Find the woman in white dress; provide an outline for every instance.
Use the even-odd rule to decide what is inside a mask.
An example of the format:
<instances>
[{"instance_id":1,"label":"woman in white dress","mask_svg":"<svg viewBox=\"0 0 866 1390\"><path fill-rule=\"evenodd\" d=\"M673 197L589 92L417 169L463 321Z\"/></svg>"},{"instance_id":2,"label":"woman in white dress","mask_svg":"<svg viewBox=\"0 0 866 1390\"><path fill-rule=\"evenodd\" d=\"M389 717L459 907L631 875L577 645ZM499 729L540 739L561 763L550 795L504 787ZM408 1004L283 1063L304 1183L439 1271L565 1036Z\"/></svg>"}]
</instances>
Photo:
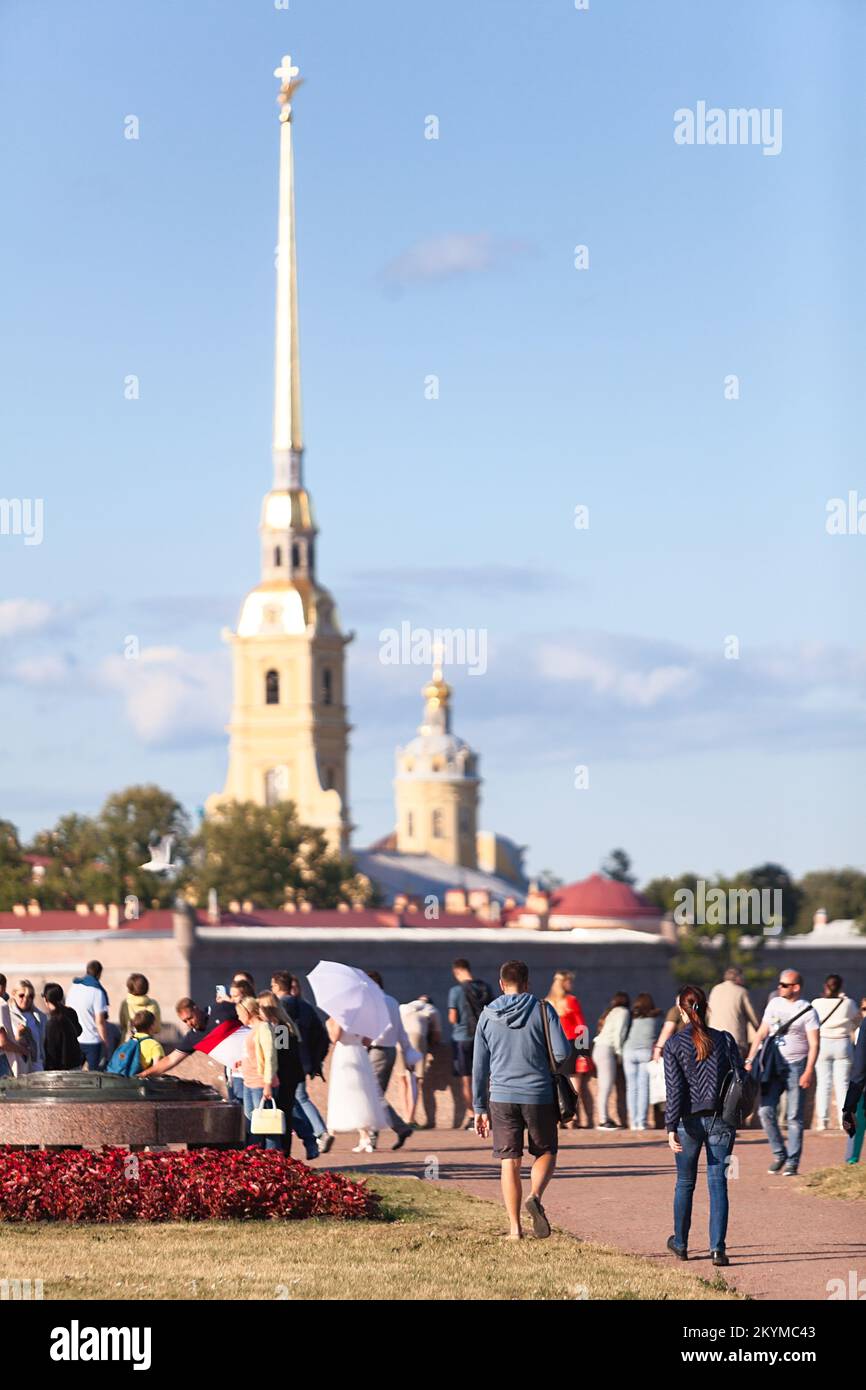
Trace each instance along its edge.
<instances>
[{"instance_id":1,"label":"woman in white dress","mask_svg":"<svg viewBox=\"0 0 866 1390\"><path fill-rule=\"evenodd\" d=\"M367 1052L368 1040L344 1029L336 1019L329 1017L326 1022L327 1031L334 1045L329 1072L327 1130L331 1134L358 1129L359 1141L352 1152L374 1152L371 1133L388 1127L388 1118L385 1113L378 1084Z\"/></svg>"}]
</instances>

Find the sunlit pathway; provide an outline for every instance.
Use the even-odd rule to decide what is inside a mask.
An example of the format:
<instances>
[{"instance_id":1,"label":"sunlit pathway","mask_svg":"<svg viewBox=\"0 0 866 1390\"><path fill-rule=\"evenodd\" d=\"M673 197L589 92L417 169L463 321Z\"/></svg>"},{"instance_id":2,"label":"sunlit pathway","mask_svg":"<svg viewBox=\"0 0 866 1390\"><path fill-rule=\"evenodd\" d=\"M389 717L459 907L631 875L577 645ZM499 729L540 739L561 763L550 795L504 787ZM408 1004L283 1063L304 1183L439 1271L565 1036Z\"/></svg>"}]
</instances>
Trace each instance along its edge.
<instances>
[{"instance_id":1,"label":"sunlit pathway","mask_svg":"<svg viewBox=\"0 0 866 1390\"><path fill-rule=\"evenodd\" d=\"M732 1288L756 1298L826 1299L828 1280L843 1279L847 1287L851 1270L866 1274L866 1209L862 1204L810 1196L799 1189L797 1180L767 1174L769 1148L761 1134L750 1131L736 1141L737 1175L731 1182L731 1218L727 1245L732 1264L725 1270L714 1271L708 1256L706 1183L702 1166L695 1197L689 1268L695 1274L712 1280L719 1273ZM644 1256L670 1261L664 1245L672 1230L674 1160L662 1133L605 1133L583 1130L563 1132L558 1171L544 1202L552 1221L575 1235ZM399 1153L391 1153L392 1132L382 1132L380 1150L372 1155L350 1153L353 1138L340 1135L327 1159L318 1160L317 1166L369 1168L400 1175L453 1183L480 1197L498 1200L498 1165L493 1162L489 1144L464 1131L418 1131ZM807 1135L801 1173L842 1161L844 1135Z\"/></svg>"}]
</instances>

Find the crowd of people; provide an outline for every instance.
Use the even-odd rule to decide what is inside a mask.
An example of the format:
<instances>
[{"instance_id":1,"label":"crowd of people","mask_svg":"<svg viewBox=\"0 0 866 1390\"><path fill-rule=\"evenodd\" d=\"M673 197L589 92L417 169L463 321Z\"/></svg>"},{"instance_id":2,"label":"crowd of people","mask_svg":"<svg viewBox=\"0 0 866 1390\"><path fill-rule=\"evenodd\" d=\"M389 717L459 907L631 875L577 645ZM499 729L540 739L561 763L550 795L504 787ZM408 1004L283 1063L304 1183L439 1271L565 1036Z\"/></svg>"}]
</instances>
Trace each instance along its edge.
<instances>
[{"instance_id":1,"label":"crowd of people","mask_svg":"<svg viewBox=\"0 0 866 1390\"><path fill-rule=\"evenodd\" d=\"M804 1097L817 1077L818 1128L829 1128L831 1093L834 1087L840 1126L848 1136L847 1162L858 1162L863 1142L866 1081L866 998L858 1006L844 993L839 975L828 976L819 999L803 1001L803 978L794 970L783 970L759 1022L739 972L732 967L708 997L699 986L685 985L664 1019L649 993L640 993L632 1005L626 993L617 992L600 1020L590 1054L598 1075L599 1129L616 1129L606 1110L620 1064L623 1068L630 1130L644 1130L651 1101L651 1068L660 1066L665 1128L676 1168L672 1233L666 1247L677 1259L687 1259L693 1198L701 1154L705 1154L710 1205L709 1228L710 1257L714 1266L728 1266L729 1166L737 1134L755 1105L771 1149L770 1174L796 1175L802 1150ZM500 1159L502 1191L512 1239L522 1239L524 1219L538 1238L551 1234L541 1198L555 1171L560 1124L569 1120L580 1085L578 1065L587 1058L587 1033L570 974L560 971L545 999L529 993L529 971L522 961L506 961L500 969L500 996L482 1010L475 1034L472 1089L475 1130L484 1139L492 1132L494 1158ZM532 1158L529 1198L521 1207L524 1141ZM787 1140L781 1136L778 1111L783 1096L787 1104Z\"/></svg>"},{"instance_id":2,"label":"crowd of people","mask_svg":"<svg viewBox=\"0 0 866 1390\"><path fill-rule=\"evenodd\" d=\"M591 1035L570 970L558 970L543 999L529 992L527 967L520 961L504 963L497 995L462 957L454 961L446 1008L454 1086L464 1107L463 1126L485 1137L492 1131L513 1236L522 1235L520 1170L525 1132L533 1158L532 1191L523 1209L537 1236L549 1229L540 1199L555 1167L559 1127L593 1123L590 1078L596 1076L594 1128L605 1131L648 1129L651 1115L666 1129L678 1172L671 1251L681 1257L687 1248L692 1196L700 1154L705 1150L711 1202L711 1246L716 1263L726 1263L727 1168L737 1129L720 1116L721 1084L735 1078L749 1091L771 1149L770 1173L795 1176L802 1154L805 1102L814 1082L817 1130L839 1126L848 1133L847 1163L859 1163L866 1131L863 1094L866 1087L866 1000L847 997L840 975L828 975L818 998L804 1000L802 976L784 969L759 1019L739 971L732 967L709 993L688 985L665 1014L648 992L615 992ZM225 1068L226 1097L243 1105L248 1143L289 1151L296 1135L309 1162L330 1151L338 1133L356 1133L354 1152L374 1152L383 1130L393 1131L392 1149L400 1149L413 1133L420 1089L445 1036L443 1017L428 994L400 1005L376 971L367 971L368 985L381 993L383 1030L375 1037L360 1036L304 999L300 980L289 971L274 971L267 989L257 990L251 973L239 970L209 1005L184 997L174 1007L181 1035L165 1048L163 1012L143 973L131 973L114 1023L99 961L93 960L65 993L57 982L44 984L39 1005L32 981L0 979L0 1077L40 1071L105 1070L122 1075L156 1077L172 1072L196 1050ZM329 1053L326 1115L322 1115L307 1090L312 1078L322 1078ZM624 1088L627 1126L611 1117L611 1100ZM556 1106L556 1076L564 1077L573 1104ZM386 1097L393 1074L398 1080L399 1110Z\"/></svg>"}]
</instances>

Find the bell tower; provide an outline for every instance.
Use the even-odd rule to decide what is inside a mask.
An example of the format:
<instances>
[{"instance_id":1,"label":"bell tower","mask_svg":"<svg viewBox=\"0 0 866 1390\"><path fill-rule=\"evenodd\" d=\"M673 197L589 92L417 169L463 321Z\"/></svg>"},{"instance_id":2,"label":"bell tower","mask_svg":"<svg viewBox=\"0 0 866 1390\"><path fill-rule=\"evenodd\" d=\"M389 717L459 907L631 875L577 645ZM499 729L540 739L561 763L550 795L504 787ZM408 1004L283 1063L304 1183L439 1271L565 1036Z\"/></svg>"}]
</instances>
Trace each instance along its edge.
<instances>
[{"instance_id":1,"label":"bell tower","mask_svg":"<svg viewBox=\"0 0 866 1390\"><path fill-rule=\"evenodd\" d=\"M451 688L444 680L441 667L438 662L431 679L423 688L424 714L415 739L397 751L395 789L397 823L396 840L398 851L418 855L429 854L449 864L473 869L477 867L477 824L480 781L477 754L451 730Z\"/></svg>"},{"instance_id":2,"label":"bell tower","mask_svg":"<svg viewBox=\"0 0 866 1390\"><path fill-rule=\"evenodd\" d=\"M226 800L250 800L264 805L291 799L302 822L324 830L333 851L346 851L351 827L348 806L347 754L349 727L345 702L344 650L351 638L342 635L333 597L316 579L316 522L303 475L304 450L301 405L293 149L293 96L300 84L298 68L287 55L273 74L280 79L279 209L276 288L275 380L273 427L273 484L263 501L259 528L261 581L244 599L236 631L225 633L233 658L233 700L229 734L229 766L224 790L207 801L209 815Z\"/></svg>"}]
</instances>

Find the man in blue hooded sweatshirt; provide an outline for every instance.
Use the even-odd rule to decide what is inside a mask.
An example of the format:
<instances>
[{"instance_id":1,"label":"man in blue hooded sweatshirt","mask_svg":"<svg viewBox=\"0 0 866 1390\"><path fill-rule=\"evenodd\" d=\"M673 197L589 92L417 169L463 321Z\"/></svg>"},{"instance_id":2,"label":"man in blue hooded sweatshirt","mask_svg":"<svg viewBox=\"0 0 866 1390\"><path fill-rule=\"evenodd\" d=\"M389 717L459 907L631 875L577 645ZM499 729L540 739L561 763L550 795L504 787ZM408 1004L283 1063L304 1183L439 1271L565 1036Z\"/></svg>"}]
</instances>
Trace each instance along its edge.
<instances>
[{"instance_id":1,"label":"man in blue hooded sweatshirt","mask_svg":"<svg viewBox=\"0 0 866 1390\"><path fill-rule=\"evenodd\" d=\"M528 1134L528 1149L534 1160L531 1170L531 1194L523 1207L537 1238L550 1236L550 1226L540 1199L555 1170L558 1143L558 1113L541 1009L547 1009L551 1047L557 1065L565 1061L572 1051L554 1009L528 992L528 968L524 962L513 960L502 965L500 973L501 996L485 1007L477 1025L473 1065L473 1106L476 1134L485 1139L492 1128L494 1157L501 1161L502 1192L511 1227L510 1238L521 1239L521 1168L525 1130Z\"/></svg>"}]
</instances>

